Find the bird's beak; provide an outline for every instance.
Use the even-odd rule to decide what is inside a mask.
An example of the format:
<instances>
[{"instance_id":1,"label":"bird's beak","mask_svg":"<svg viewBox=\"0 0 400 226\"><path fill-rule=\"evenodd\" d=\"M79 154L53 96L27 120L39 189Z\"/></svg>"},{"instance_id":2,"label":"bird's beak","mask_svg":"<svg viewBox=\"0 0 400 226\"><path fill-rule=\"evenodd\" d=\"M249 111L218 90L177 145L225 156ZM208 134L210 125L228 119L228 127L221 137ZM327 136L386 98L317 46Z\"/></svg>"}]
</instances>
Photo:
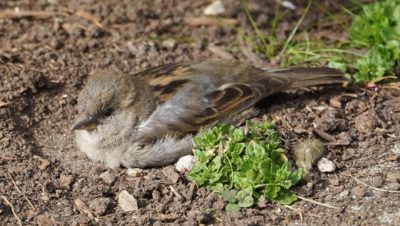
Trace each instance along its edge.
<instances>
[{"instance_id":1,"label":"bird's beak","mask_svg":"<svg viewBox=\"0 0 400 226\"><path fill-rule=\"evenodd\" d=\"M97 128L97 121L91 117L86 115L82 115L78 117L74 123L71 129L74 130L93 130Z\"/></svg>"}]
</instances>

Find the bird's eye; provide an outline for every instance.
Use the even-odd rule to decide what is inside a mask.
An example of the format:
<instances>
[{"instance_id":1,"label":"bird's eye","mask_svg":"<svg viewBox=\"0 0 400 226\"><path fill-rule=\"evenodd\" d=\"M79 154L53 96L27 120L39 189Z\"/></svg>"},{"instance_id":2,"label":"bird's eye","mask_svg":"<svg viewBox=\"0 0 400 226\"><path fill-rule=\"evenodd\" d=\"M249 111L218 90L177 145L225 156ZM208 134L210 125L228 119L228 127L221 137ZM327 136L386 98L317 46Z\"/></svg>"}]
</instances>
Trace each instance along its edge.
<instances>
[{"instance_id":1,"label":"bird's eye","mask_svg":"<svg viewBox=\"0 0 400 226\"><path fill-rule=\"evenodd\" d=\"M103 115L106 117L107 117L111 116L114 111L114 109L112 108L106 108L104 111Z\"/></svg>"}]
</instances>

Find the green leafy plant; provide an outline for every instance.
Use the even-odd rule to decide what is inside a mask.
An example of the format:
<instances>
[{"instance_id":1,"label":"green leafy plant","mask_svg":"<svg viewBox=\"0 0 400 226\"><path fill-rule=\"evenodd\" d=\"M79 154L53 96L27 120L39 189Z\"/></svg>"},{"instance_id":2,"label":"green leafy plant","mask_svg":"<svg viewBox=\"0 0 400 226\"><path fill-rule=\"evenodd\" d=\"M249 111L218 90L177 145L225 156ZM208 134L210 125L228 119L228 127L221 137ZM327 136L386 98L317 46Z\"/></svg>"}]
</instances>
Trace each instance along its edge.
<instances>
[{"instance_id":1,"label":"green leafy plant","mask_svg":"<svg viewBox=\"0 0 400 226\"><path fill-rule=\"evenodd\" d=\"M193 139L196 162L192 169L188 174L188 178L193 181L199 186L206 186L209 190L220 193L227 202L226 209L231 211L238 210L243 207L249 207L253 205L258 198L262 195L267 199L271 201L283 204L290 204L297 200L297 196L289 189L294 185L301 180L302 170L293 170L291 165L284 154L284 150L279 147L279 137L270 122L265 122L258 124L247 121L246 126L246 132L242 129L227 125L219 124L205 132L197 136Z\"/></svg>"},{"instance_id":2,"label":"green leafy plant","mask_svg":"<svg viewBox=\"0 0 400 226\"><path fill-rule=\"evenodd\" d=\"M393 40L386 44L373 45L366 55L356 60L354 67L358 70L354 75L354 82L359 83L363 83L367 81L378 82L385 79L390 78L396 78L393 71L395 66L398 65L400 57L400 42Z\"/></svg>"},{"instance_id":3,"label":"green leafy plant","mask_svg":"<svg viewBox=\"0 0 400 226\"><path fill-rule=\"evenodd\" d=\"M295 42L290 45L283 54L285 66L297 64L304 64L315 65L327 63L332 67L346 72L350 67L354 72L352 76L355 83L379 82L391 78L395 79L394 71L395 67L399 65L400 59L400 1L392 0L385 0L362 6L360 15L353 15L352 23L350 29L350 39L344 43L325 43L318 40L312 40L302 43Z\"/></svg>"},{"instance_id":4,"label":"green leafy plant","mask_svg":"<svg viewBox=\"0 0 400 226\"><path fill-rule=\"evenodd\" d=\"M307 65L314 66L323 64L327 64L331 67L347 72L351 71L353 82L363 84L370 82L392 81L389 79L396 79L395 68L400 66L400 1L396 0L384 0L374 2L370 4L365 4L359 3L354 11L360 11L356 15L352 11L345 8L337 14L347 13L352 16L352 22L349 31L349 39L345 41L327 42L323 40L313 40L299 41L294 38L305 16L311 7L316 7L323 11L331 20L335 20L338 26L344 26L334 19L335 15L327 11L316 2L310 1L286 41L282 41L277 40L274 34L281 17L275 21L275 25L271 27L270 35L266 36L262 33L255 23L243 2L241 2L248 18L256 34L255 38L250 35L245 36L244 40L256 51L267 58L274 57L280 61L282 66L301 65ZM308 29L301 31L301 34L307 36ZM278 16L279 7L277 7L276 13Z\"/></svg>"},{"instance_id":5,"label":"green leafy plant","mask_svg":"<svg viewBox=\"0 0 400 226\"><path fill-rule=\"evenodd\" d=\"M393 70L394 71L395 66L399 64L400 60L400 1L394 0L386 0L373 3L362 7L362 14L354 17L350 31L350 37L352 42L363 48L369 48L368 52L362 57L356 60L354 67L357 71L354 75L355 82L359 83L363 83L367 81L371 81L375 82L383 80L387 78L395 78Z\"/></svg>"},{"instance_id":6,"label":"green leafy plant","mask_svg":"<svg viewBox=\"0 0 400 226\"><path fill-rule=\"evenodd\" d=\"M378 1L374 3L366 5L362 7L362 13L353 17L353 19L350 31L350 36L353 42L365 47L373 46L387 43L393 40L400 41L400 2L397 0L387 0L383 1Z\"/></svg>"},{"instance_id":7,"label":"green leafy plant","mask_svg":"<svg viewBox=\"0 0 400 226\"><path fill-rule=\"evenodd\" d=\"M257 52L266 57L270 57L274 56L279 48L282 44L282 43L278 41L276 35L275 37L275 32L278 24L282 17L282 15L280 12L280 4L275 5L274 15L275 15L271 22L270 35L264 35L257 25L248 8L246 1L242 0L240 2L245 14L253 29L255 34L248 33L244 32L239 29L238 30L242 39L253 49Z\"/></svg>"}]
</instances>

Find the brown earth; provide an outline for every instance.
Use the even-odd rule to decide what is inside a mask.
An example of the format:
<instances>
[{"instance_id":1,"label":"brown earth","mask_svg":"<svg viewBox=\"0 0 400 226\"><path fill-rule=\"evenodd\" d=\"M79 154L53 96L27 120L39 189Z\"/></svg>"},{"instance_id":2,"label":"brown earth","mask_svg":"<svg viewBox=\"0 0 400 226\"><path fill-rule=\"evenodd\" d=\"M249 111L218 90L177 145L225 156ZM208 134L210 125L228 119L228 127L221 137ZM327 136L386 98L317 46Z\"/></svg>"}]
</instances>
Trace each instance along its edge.
<instances>
[{"instance_id":1,"label":"brown earth","mask_svg":"<svg viewBox=\"0 0 400 226\"><path fill-rule=\"evenodd\" d=\"M250 225L398 225L400 221L400 91L395 88L379 87L379 91L370 91L360 87L315 89L311 91L275 95L262 103L263 117L276 120L285 148L290 151L298 141L308 137L318 137L329 143L326 157L334 162L338 168L332 173L313 173L311 182L297 186L298 193L306 198L338 207L334 209L301 200L289 207L266 203L234 213L225 212L222 198L190 183L171 166L159 169L146 169L137 177L128 176L125 169L109 170L108 178L101 180L100 175L108 170L101 165L90 161L75 147L72 134L69 128L76 113L75 108L77 95L89 73L96 68L105 68L115 65L126 73L133 73L145 68L171 62L180 62L218 56L236 58L243 61L250 59L261 64L258 58L241 49L237 32L211 21L211 25L195 26L192 18L200 17L209 0L185 1L139 0L135 1L53 0L21 1L0 1L0 196L0 225L16 225L20 217L22 224L57 225L152 225L175 224L194 225L205 224ZM273 1L251 1L249 7L258 25L266 32L274 13ZM315 36L327 34L325 38L331 38L334 28L317 7L313 7L303 24L311 26L315 21L323 21L316 28ZM224 17L236 20L242 29L252 31L251 27L238 1L229 1ZM304 6L299 5L296 11L284 10L287 14L278 26L279 37L286 38L303 11ZM125 189L138 200L138 210L124 214L118 205L118 194ZM329 9L338 9L337 1L320 1L320 5ZM276 67L277 59L263 65ZM226 51L221 47L236 43ZM26 10L37 14L22 15ZM76 205L78 199L85 204ZM339 37L344 33L333 33Z\"/></svg>"}]
</instances>

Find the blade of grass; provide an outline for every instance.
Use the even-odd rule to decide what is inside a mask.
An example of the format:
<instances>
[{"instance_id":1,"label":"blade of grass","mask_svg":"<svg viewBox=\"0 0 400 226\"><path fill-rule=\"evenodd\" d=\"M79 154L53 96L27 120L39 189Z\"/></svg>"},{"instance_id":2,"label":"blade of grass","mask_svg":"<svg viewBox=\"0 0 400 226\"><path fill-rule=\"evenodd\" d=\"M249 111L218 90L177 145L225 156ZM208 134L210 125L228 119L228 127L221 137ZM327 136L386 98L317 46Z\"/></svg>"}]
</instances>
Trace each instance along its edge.
<instances>
[{"instance_id":1,"label":"blade of grass","mask_svg":"<svg viewBox=\"0 0 400 226\"><path fill-rule=\"evenodd\" d=\"M261 41L265 48L267 45L267 43L265 39L263 34L262 33L258 28L257 24L256 23L252 17L248 9L246 4L245 4L244 0L241 0L241 5L243 8L245 12L246 16L250 22L253 28L257 35L257 36Z\"/></svg>"},{"instance_id":2,"label":"blade of grass","mask_svg":"<svg viewBox=\"0 0 400 226\"><path fill-rule=\"evenodd\" d=\"M284 46L281 51L279 55L281 55L280 56L284 54L288 46L293 38L299 27L302 23L310 8L313 2L313 0L309 0L308 3L308 4L303 13L301 17L292 31L289 36L284 45Z\"/></svg>"}]
</instances>

